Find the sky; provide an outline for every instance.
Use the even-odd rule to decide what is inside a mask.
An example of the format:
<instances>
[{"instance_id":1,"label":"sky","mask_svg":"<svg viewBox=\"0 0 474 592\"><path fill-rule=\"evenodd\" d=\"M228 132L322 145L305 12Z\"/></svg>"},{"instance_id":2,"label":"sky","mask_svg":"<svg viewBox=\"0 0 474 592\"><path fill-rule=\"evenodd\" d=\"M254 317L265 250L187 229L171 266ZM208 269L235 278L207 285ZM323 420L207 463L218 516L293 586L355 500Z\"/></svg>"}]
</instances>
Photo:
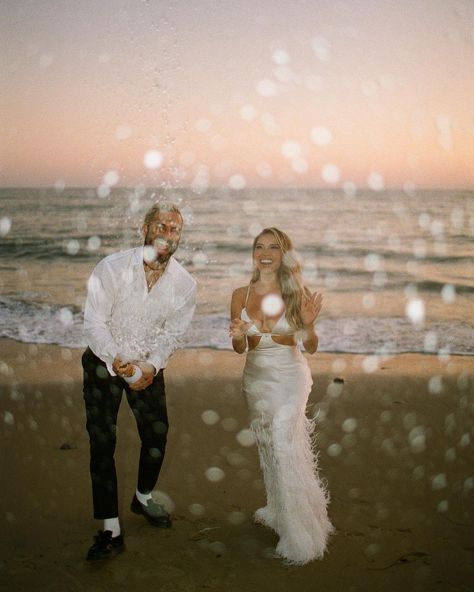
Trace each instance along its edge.
<instances>
[{"instance_id":1,"label":"sky","mask_svg":"<svg viewBox=\"0 0 474 592\"><path fill-rule=\"evenodd\" d=\"M394 187L473 188L474 120L474 3L469 0L234 0L170 1L138 0L3 0L1 7L1 107L0 186L92 186L106 192L115 185L190 186L199 192L213 186L227 186L237 191L247 187L368 187L375 190Z\"/></svg>"}]
</instances>

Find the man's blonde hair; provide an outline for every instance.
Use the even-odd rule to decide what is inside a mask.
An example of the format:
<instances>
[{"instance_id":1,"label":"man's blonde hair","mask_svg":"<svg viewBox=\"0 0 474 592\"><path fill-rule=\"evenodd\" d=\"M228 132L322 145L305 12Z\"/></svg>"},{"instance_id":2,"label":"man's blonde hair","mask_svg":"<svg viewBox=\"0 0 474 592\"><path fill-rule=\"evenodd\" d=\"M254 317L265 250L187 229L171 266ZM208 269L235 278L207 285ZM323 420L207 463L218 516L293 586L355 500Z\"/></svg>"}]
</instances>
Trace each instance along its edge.
<instances>
[{"instance_id":1,"label":"man's blonde hair","mask_svg":"<svg viewBox=\"0 0 474 592\"><path fill-rule=\"evenodd\" d=\"M181 218L182 223L183 221L183 217L179 208L177 205L171 202L159 201L154 203L151 207L146 213L144 219L144 224L148 225L154 222L156 214L164 212L176 212Z\"/></svg>"}]
</instances>

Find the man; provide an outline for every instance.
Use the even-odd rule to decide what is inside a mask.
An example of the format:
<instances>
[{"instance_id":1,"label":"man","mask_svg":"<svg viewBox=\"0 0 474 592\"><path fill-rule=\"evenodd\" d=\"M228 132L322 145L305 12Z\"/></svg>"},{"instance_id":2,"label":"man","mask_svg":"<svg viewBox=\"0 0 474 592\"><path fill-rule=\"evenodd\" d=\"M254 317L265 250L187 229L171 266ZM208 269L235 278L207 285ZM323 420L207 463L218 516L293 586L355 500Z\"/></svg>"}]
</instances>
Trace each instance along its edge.
<instances>
[{"instance_id":1,"label":"man","mask_svg":"<svg viewBox=\"0 0 474 592\"><path fill-rule=\"evenodd\" d=\"M116 420L124 388L136 420L141 442L137 489L131 505L132 512L144 516L152 526L171 527L171 518L163 507L153 501L151 493L157 481L164 457L168 427L163 371L171 354L180 344L193 316L195 305L196 282L172 255L179 245L183 223L182 215L176 205L158 202L146 213L142 229L144 246L113 254L100 261L90 277L84 315L84 328L88 346L82 357L84 376L84 396L90 445L90 467L92 483L94 517L105 521L87 555L88 561L112 557L125 549L118 515L117 482L114 458L116 439ZM135 372L141 376L134 382L128 377Z\"/></svg>"}]
</instances>

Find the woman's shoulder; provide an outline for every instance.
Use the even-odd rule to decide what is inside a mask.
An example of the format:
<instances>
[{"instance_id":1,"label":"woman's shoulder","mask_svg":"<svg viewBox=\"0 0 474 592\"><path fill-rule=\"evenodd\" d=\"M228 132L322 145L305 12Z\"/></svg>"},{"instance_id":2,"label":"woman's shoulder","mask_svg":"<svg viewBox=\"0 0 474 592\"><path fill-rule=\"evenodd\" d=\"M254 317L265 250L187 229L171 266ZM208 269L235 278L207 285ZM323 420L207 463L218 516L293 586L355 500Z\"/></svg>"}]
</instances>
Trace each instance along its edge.
<instances>
[{"instance_id":1,"label":"woman's shoulder","mask_svg":"<svg viewBox=\"0 0 474 592\"><path fill-rule=\"evenodd\" d=\"M248 289L248 285L247 285L235 289L232 294L232 298L234 299L241 300L245 300L246 294Z\"/></svg>"}]
</instances>

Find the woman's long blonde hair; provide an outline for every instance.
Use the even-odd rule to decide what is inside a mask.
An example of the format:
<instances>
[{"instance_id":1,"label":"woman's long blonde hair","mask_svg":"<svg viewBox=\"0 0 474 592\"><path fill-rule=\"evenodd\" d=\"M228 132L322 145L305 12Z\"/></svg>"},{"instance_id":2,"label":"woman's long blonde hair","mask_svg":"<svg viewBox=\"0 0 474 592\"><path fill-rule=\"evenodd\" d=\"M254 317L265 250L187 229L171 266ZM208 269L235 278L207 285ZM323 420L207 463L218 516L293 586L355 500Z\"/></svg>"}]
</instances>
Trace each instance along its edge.
<instances>
[{"instance_id":1,"label":"woman's long blonde hair","mask_svg":"<svg viewBox=\"0 0 474 592\"><path fill-rule=\"evenodd\" d=\"M285 306L285 316L288 323L295 329L302 329L303 325L300 314L301 303L304 296L310 296L310 292L304 285L302 279L302 266L295 254L292 242L287 234L275 227L270 227L262 230L255 238L253 242L252 253L254 258L256 245L261 236L265 234L272 234L282 251L282 262L277 274L281 289L283 299ZM260 271L255 267L250 283L255 283L260 277Z\"/></svg>"}]
</instances>

